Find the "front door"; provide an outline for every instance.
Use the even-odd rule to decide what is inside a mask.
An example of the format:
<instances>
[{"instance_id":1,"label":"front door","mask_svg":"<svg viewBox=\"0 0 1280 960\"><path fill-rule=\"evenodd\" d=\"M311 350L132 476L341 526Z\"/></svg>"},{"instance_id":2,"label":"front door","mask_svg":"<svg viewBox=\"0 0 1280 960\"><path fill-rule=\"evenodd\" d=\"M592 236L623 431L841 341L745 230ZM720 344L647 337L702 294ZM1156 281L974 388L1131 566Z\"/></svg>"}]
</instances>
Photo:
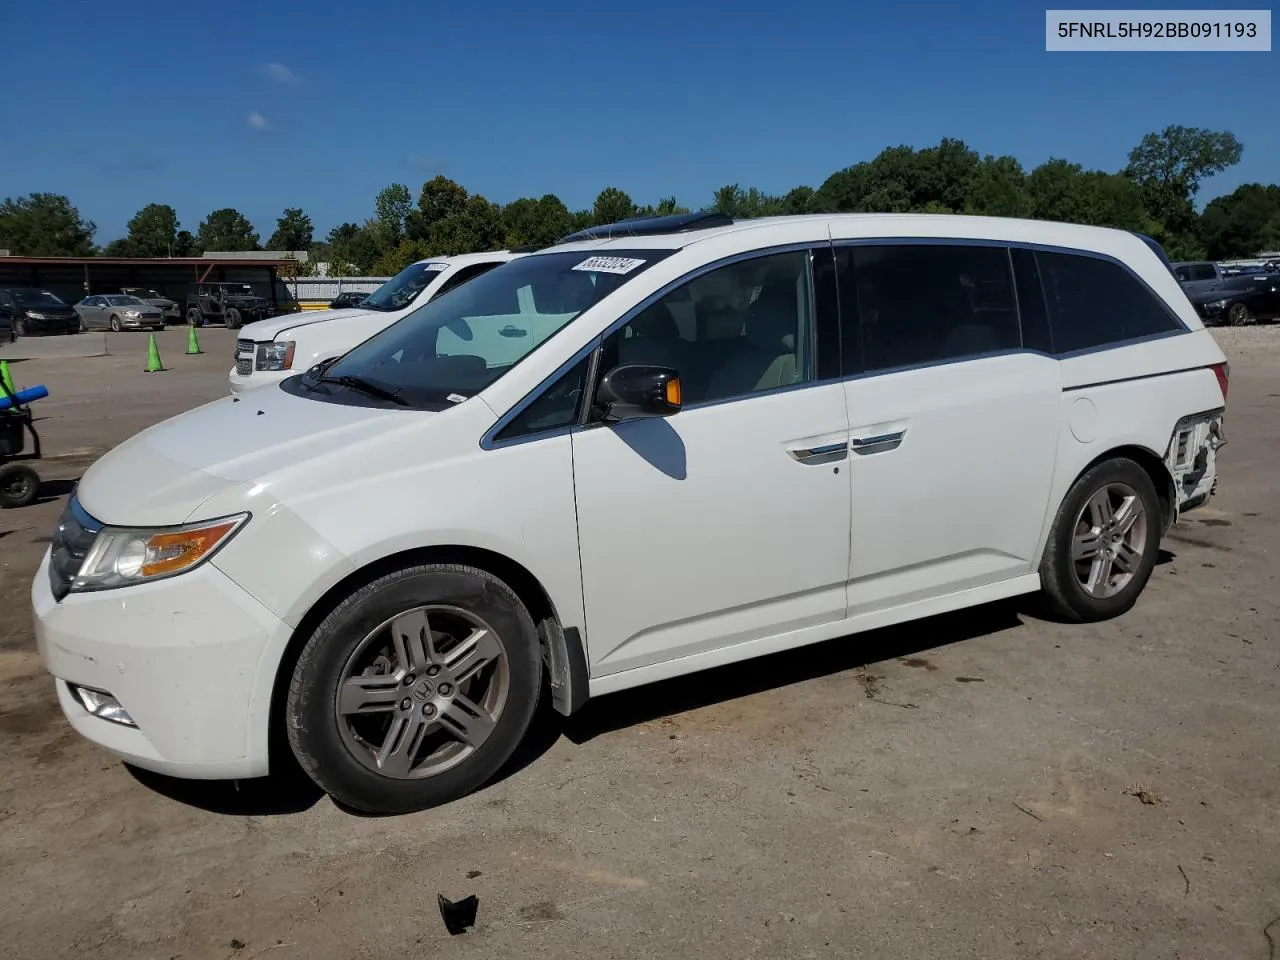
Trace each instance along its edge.
<instances>
[{"instance_id":1,"label":"front door","mask_svg":"<svg viewBox=\"0 0 1280 960\"><path fill-rule=\"evenodd\" d=\"M914 243L838 245L837 258L846 370L855 373L844 382L851 427L852 524L849 601L851 617L1032 574L1045 517L1061 422L1061 376L1057 360L1024 346L1009 251L997 246Z\"/></svg>"},{"instance_id":2,"label":"front door","mask_svg":"<svg viewBox=\"0 0 1280 960\"><path fill-rule=\"evenodd\" d=\"M850 506L847 448L848 425L842 387L836 379L817 380L817 351L837 349L834 342L815 342L811 252L802 250L756 257L701 274L640 313L603 343L600 370L621 362L672 366L682 375L685 408L670 418L586 425L572 437L579 536L590 665L593 678L769 638L844 618L846 607Z\"/></svg>"}]
</instances>

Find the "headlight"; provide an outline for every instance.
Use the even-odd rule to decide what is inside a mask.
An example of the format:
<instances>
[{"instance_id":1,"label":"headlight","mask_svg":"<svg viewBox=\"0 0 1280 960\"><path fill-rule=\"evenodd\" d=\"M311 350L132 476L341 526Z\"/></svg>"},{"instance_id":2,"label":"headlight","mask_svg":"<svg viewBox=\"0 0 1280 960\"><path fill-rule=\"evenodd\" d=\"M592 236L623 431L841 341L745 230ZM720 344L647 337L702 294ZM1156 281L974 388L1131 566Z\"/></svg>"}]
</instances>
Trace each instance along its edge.
<instances>
[{"instance_id":1,"label":"headlight","mask_svg":"<svg viewBox=\"0 0 1280 960\"><path fill-rule=\"evenodd\" d=\"M139 311L136 309L127 309L123 311L125 316L130 317L135 317L139 316Z\"/></svg>"},{"instance_id":2,"label":"headlight","mask_svg":"<svg viewBox=\"0 0 1280 960\"><path fill-rule=\"evenodd\" d=\"M248 513L175 527L155 528L104 527L97 536L70 588L72 592L97 591L157 580L190 570L214 555L249 518Z\"/></svg>"},{"instance_id":3,"label":"headlight","mask_svg":"<svg viewBox=\"0 0 1280 960\"><path fill-rule=\"evenodd\" d=\"M1215 311L1219 311L1225 308L1230 301L1226 299L1216 301L1208 302L1203 305L1206 310Z\"/></svg>"},{"instance_id":4,"label":"headlight","mask_svg":"<svg viewBox=\"0 0 1280 960\"><path fill-rule=\"evenodd\" d=\"M296 344L292 341L277 341L275 342L258 344L256 354L256 369L260 371L281 371L291 369Z\"/></svg>"}]
</instances>

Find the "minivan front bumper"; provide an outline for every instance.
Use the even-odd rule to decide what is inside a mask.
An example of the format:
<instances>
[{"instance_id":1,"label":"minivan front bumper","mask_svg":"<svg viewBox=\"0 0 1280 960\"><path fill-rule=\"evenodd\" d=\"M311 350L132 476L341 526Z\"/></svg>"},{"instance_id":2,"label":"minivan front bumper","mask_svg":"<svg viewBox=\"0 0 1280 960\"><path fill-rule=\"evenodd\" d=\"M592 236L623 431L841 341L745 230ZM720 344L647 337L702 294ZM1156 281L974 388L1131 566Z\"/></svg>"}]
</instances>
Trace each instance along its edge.
<instances>
[{"instance_id":1,"label":"minivan front bumper","mask_svg":"<svg viewBox=\"0 0 1280 960\"><path fill-rule=\"evenodd\" d=\"M164 774L195 779L235 779L262 776L268 772L268 727L274 664L263 664L265 650L282 648L292 630L210 563L177 577L115 590L70 594L59 603L51 593L47 552L31 589L38 649L47 670L55 677L61 709L77 732L132 764ZM128 726L92 715L73 692L72 684L108 693L118 701L136 726Z\"/></svg>"}]
</instances>

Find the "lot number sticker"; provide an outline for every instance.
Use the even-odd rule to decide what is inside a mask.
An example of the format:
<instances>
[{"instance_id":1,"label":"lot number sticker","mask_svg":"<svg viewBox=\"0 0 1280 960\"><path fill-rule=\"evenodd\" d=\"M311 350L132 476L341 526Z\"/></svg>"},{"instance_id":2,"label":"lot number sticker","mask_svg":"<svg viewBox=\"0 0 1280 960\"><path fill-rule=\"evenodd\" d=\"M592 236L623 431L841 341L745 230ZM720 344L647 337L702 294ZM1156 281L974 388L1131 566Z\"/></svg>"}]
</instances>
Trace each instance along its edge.
<instances>
[{"instance_id":1,"label":"lot number sticker","mask_svg":"<svg viewBox=\"0 0 1280 960\"><path fill-rule=\"evenodd\" d=\"M642 259L601 256L592 256L572 268L574 270L607 273L625 275L646 262Z\"/></svg>"},{"instance_id":2,"label":"lot number sticker","mask_svg":"<svg viewBox=\"0 0 1280 960\"><path fill-rule=\"evenodd\" d=\"M446 270L449 264L441 263L429 263L424 265L423 270L429 272L436 272Z\"/></svg>"}]
</instances>

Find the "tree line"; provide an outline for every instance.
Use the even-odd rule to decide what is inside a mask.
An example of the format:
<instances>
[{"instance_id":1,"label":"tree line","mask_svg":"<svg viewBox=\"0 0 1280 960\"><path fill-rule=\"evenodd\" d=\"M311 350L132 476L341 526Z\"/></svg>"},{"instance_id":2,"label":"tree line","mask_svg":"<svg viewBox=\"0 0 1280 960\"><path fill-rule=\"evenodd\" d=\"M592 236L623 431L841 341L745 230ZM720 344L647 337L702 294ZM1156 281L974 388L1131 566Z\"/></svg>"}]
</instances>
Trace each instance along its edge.
<instances>
[{"instance_id":1,"label":"tree line","mask_svg":"<svg viewBox=\"0 0 1280 960\"><path fill-rule=\"evenodd\" d=\"M829 212L929 212L1019 217L1106 226L1142 232L1161 242L1172 259L1228 259L1280 248L1280 185L1246 184L1196 210L1194 201L1204 181L1239 162L1243 147L1233 133L1173 126L1144 136L1119 172L1092 170L1056 157L1027 172L1014 157L982 155L961 140L946 138L931 148L889 147L873 158L834 172L819 187L799 186L779 196L729 183L715 192L707 208L738 218ZM601 191L590 209L572 211L554 194L497 204L441 175L423 183L416 200L407 185L394 183L376 194L371 215L361 222L344 222L317 240L311 218L300 208L285 208L264 245L252 223L235 208L214 209L193 232L182 228L173 206L149 203L128 222L126 235L99 248L92 242L96 229L65 196L44 192L5 200L0 206L0 246L18 256L199 256L203 251L308 250L310 261L329 262L331 275L392 275L416 259L528 245L543 247L578 229L630 218L688 212L673 196L641 207L624 190L611 186Z\"/></svg>"}]
</instances>

